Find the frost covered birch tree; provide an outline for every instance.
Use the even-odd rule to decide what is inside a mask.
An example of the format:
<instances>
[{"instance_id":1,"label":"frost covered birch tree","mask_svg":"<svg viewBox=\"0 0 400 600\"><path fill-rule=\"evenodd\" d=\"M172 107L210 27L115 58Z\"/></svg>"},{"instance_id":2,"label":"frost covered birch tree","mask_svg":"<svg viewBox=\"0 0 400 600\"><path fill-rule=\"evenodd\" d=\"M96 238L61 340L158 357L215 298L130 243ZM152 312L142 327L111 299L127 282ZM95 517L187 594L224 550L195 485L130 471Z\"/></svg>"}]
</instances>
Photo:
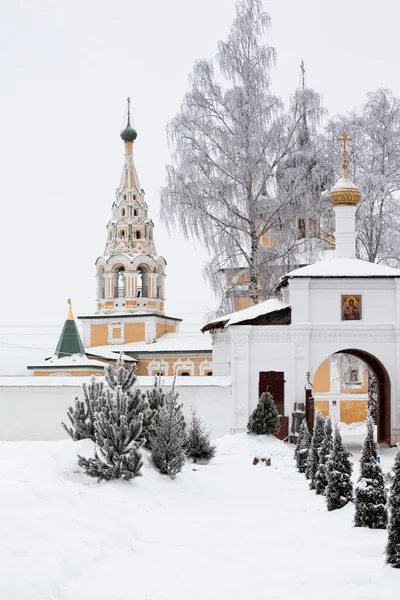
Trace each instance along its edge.
<instances>
[{"instance_id":1,"label":"frost covered birch tree","mask_svg":"<svg viewBox=\"0 0 400 600\"><path fill-rule=\"evenodd\" d=\"M169 125L168 132L174 164L167 166L167 182L161 193L161 214L167 226L178 226L186 237L200 240L209 251L211 259L205 271L215 290L220 289L221 270L245 268L247 276L245 285L252 304L257 303L266 262L279 260L279 251L276 245L270 246L270 251L262 253L260 241L273 227L282 229L293 200L294 185L289 193L276 194L276 172L283 160L296 150L304 118L314 125L320 114L319 96L307 89L307 103L304 102L305 90L294 98L289 113L285 112L282 101L272 93L270 85L270 71L276 60L275 49L264 42L264 35L270 24L270 17L262 10L262 0L238 0L236 6L237 12L227 42L220 42L215 62L203 59L196 62L191 75L191 90L185 95L180 111ZM225 79L225 88L217 79L217 74Z\"/></svg>"},{"instance_id":2,"label":"frost covered birch tree","mask_svg":"<svg viewBox=\"0 0 400 600\"><path fill-rule=\"evenodd\" d=\"M361 189L362 197L356 213L357 243L357 253L360 258L373 262L381 262L395 266L400 265L400 255L399 251L400 235L400 99L395 97L389 89L380 89L367 95L367 100L361 109L335 118L328 124L326 138L332 156L331 161L340 167L340 157L333 158L339 149L335 138L345 130L352 139L349 145L349 176Z\"/></svg>"}]
</instances>

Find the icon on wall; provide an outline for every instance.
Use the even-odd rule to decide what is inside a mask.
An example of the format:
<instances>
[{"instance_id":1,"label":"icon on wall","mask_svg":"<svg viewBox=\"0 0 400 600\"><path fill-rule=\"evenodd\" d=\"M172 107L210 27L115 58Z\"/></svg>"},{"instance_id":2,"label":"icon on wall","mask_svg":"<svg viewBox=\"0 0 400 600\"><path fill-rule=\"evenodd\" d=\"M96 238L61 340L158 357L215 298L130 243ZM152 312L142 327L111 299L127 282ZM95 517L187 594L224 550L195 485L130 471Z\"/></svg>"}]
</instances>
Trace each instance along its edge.
<instances>
[{"instance_id":1,"label":"icon on wall","mask_svg":"<svg viewBox=\"0 0 400 600\"><path fill-rule=\"evenodd\" d=\"M342 320L350 321L353 320L361 320L362 310L362 299L361 295L341 295L342 316Z\"/></svg>"}]
</instances>

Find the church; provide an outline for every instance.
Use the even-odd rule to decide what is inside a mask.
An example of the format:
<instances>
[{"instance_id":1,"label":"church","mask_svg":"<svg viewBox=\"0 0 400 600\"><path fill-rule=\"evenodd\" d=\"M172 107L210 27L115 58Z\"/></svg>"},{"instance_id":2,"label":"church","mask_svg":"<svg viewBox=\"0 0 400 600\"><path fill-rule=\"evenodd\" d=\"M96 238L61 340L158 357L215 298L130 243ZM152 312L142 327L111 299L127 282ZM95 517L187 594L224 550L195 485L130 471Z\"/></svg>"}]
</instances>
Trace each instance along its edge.
<instances>
[{"instance_id":1,"label":"church","mask_svg":"<svg viewBox=\"0 0 400 600\"><path fill-rule=\"evenodd\" d=\"M392 445L400 441L400 270L355 258L355 215L362 191L348 179L346 143L349 137L343 134L343 175L329 192L335 215L335 257L293 270L282 277L275 291L276 297L240 311L217 318L203 327L204 332L211 332L213 340L213 370L215 375L230 375L232 390L231 417L231 431L245 431L250 414L256 406L261 393L268 390L273 394L279 413L290 418L295 402L304 402L305 390L324 379L329 381L331 373L322 371L331 364L330 357L344 354L354 356L370 368L377 380L378 394L378 409L377 413L378 441ZM366 415L365 394L362 403L356 393L342 402L339 389L337 394L316 394L315 406L320 408L324 415L330 414L342 422L363 421Z\"/></svg>"},{"instance_id":2,"label":"church","mask_svg":"<svg viewBox=\"0 0 400 600\"><path fill-rule=\"evenodd\" d=\"M106 228L106 242L104 252L95 262L97 287L96 292L96 313L79 317L83 332L82 341L70 306L69 313L53 356L27 368L36 376L76 376L103 375L104 363L115 362L122 352L125 361L134 364L136 374L142 376L167 375L188 376L212 376L211 338L208 334L179 332L180 318L165 314L165 284L167 265L165 258L157 254L154 236L154 224L150 216L144 190L140 184L134 161L133 147L138 135L131 122L130 101L128 97L127 121L120 135L124 145L124 157L122 173L112 206L112 214Z\"/></svg>"},{"instance_id":3,"label":"church","mask_svg":"<svg viewBox=\"0 0 400 600\"><path fill-rule=\"evenodd\" d=\"M329 192L335 215L335 256L289 271L279 282L273 298L242 310L216 318L195 335L184 335L179 332L180 318L165 313L165 280L168 268L165 258L157 254L154 236L154 227L134 163L133 149L137 134L132 125L128 100L127 122L121 134L124 147L123 171L107 226L105 251L96 261L96 313L79 316L84 335L82 341L71 308L53 357L28 367L35 376L77 376L102 375L104 364L116 361L121 352L126 362L134 365L141 384L148 385L154 375L161 374L169 386L171 376L177 375L182 401L190 403L182 380L188 376L196 379L196 401L200 414L206 406L208 426L222 433L244 431L261 393L269 389L274 397L279 413L289 421L295 402L304 402L306 388L311 388L315 405L325 416L330 414L338 421L350 423L364 420L368 401L368 371L373 373L377 384L378 406L377 414L378 440L393 445L400 440L400 270L357 259L355 253L355 215L362 191L348 178L346 144L350 139L343 134L343 175ZM350 369L348 385L345 390L334 368L343 356L352 356L360 367Z\"/></svg>"}]
</instances>

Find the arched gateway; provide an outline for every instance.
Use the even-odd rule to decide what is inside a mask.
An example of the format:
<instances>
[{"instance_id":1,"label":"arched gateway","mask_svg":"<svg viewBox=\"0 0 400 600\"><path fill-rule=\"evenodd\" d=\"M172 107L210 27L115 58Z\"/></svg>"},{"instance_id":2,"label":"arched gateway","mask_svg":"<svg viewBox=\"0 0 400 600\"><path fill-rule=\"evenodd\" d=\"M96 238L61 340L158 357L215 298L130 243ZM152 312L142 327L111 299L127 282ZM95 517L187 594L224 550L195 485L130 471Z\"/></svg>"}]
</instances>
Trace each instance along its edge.
<instances>
[{"instance_id":1,"label":"arched gateway","mask_svg":"<svg viewBox=\"0 0 400 600\"><path fill-rule=\"evenodd\" d=\"M281 279L276 291L279 296L238 312L217 318L202 329L213 332L213 375L231 375L232 403L227 409L231 415L231 431L245 431L249 415L257 404L260 381L273 376L275 381L280 381L279 401L285 415L291 419L294 403L304 401L304 388L307 378L312 382L318 368L325 359L337 353L348 353L364 361L376 375L379 389L378 439L392 445L400 440L400 270L383 265L366 262L355 257L355 214L361 195L360 189L348 179L346 159L344 154L343 175L329 193L335 214L335 258L325 255L321 261L293 270Z\"/></svg>"},{"instance_id":2,"label":"arched gateway","mask_svg":"<svg viewBox=\"0 0 400 600\"><path fill-rule=\"evenodd\" d=\"M370 378L368 374L368 369L372 372L377 385L377 404L376 417L378 441L391 445L391 382L389 374L382 362L370 352L357 348L342 348L322 362L315 372L313 392L315 406L319 408L325 417L329 414L338 420L349 423L364 420L368 405ZM355 371L355 378L348 377ZM351 357L359 360L353 362Z\"/></svg>"}]
</instances>

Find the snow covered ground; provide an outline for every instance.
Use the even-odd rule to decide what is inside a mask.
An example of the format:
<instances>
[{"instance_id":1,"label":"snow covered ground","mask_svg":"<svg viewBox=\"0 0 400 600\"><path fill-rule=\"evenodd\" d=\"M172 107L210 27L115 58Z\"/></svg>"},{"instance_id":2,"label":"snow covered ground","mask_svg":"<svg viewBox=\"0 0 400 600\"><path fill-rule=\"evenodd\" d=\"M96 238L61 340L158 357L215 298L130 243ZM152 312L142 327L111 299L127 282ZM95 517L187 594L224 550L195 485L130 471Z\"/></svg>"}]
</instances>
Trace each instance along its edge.
<instances>
[{"instance_id":1,"label":"snow covered ground","mask_svg":"<svg viewBox=\"0 0 400 600\"><path fill-rule=\"evenodd\" d=\"M0 448L0 599L7 600L258 600L270 598L274 600L381 600L386 597L396 597L400 588L400 571L384 566L386 532L357 529L352 527L353 506L330 513L325 510L324 499L309 491L306 479L294 469L293 448L273 438L267 439L241 434L220 439L218 454L210 466L188 464L175 481L162 477L146 462L142 477L131 482L97 483L82 474L76 464L76 453L90 454L90 442L1 442ZM344 434L351 451L358 452L362 429L348 428ZM391 468L395 450L383 452L382 462L385 472ZM272 467L251 464L255 455L272 457Z\"/></svg>"}]
</instances>

